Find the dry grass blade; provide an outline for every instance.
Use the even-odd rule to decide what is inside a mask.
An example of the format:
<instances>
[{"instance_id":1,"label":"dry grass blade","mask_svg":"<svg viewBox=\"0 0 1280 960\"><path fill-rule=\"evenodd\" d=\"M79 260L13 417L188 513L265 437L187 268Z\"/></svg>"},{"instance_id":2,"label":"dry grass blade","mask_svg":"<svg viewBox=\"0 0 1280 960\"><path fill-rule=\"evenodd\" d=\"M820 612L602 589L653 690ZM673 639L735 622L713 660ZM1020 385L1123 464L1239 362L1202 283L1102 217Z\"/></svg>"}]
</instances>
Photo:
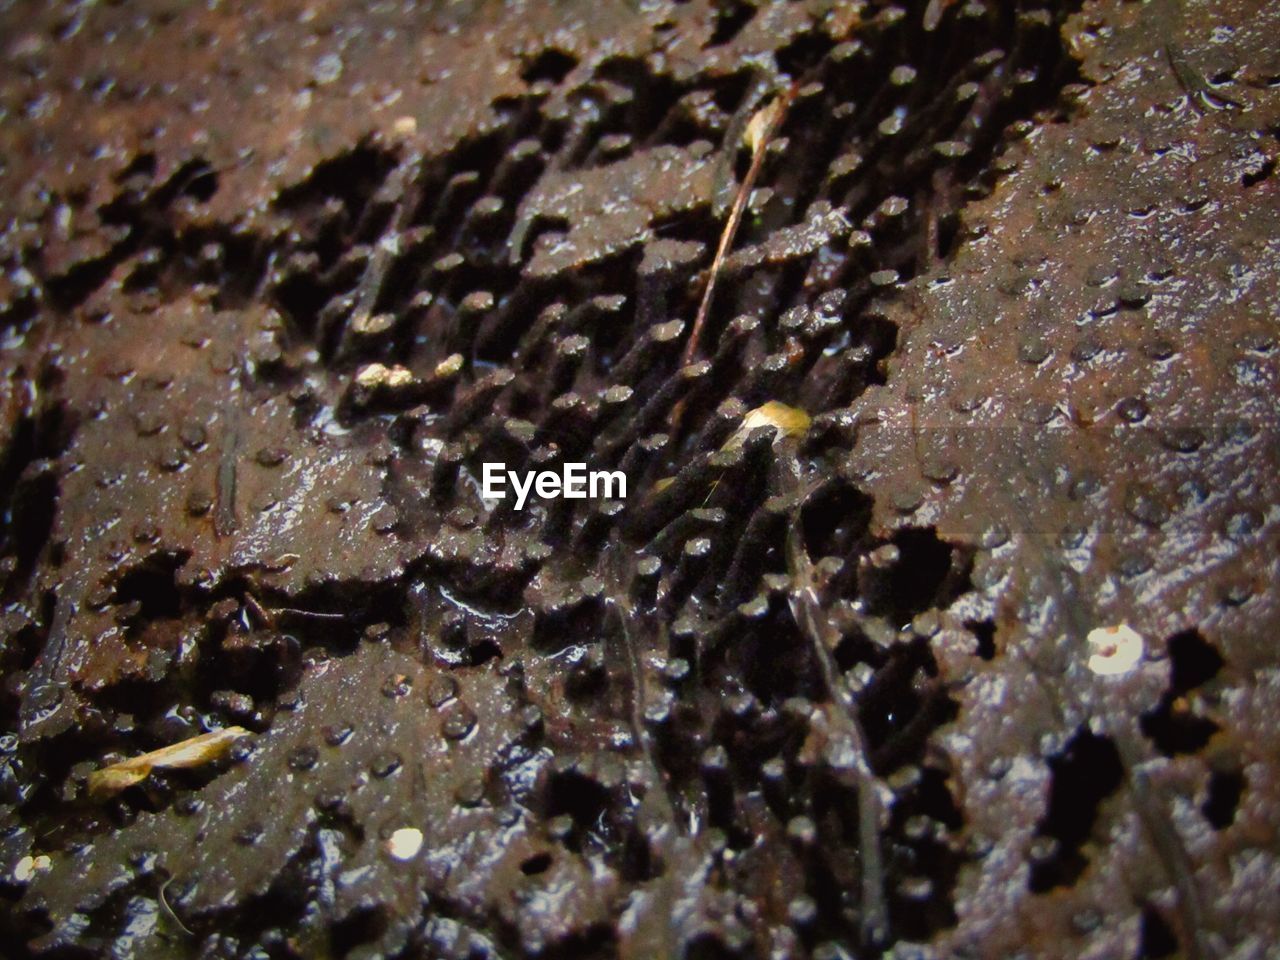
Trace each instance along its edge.
<instances>
[{"instance_id":1,"label":"dry grass blade","mask_svg":"<svg viewBox=\"0 0 1280 960\"><path fill-rule=\"evenodd\" d=\"M204 734L116 763L90 774L88 778L89 795L95 798L109 797L146 779L154 769L174 769L199 767L225 757L234 741L250 732L238 725Z\"/></svg>"},{"instance_id":2,"label":"dry grass blade","mask_svg":"<svg viewBox=\"0 0 1280 960\"><path fill-rule=\"evenodd\" d=\"M781 127L802 85L801 80L794 80L787 89L753 114L744 131L743 139L751 152L750 165L739 189L721 235L691 332L682 357L682 366L691 363L697 354L700 337L712 304L717 280L740 225L747 202L761 170L767 147ZM861 22L863 4L855 2L839 5L835 10L834 35L843 39L850 37ZM683 400L673 406L670 421L673 430L678 427L683 410ZM736 145L728 144L728 149L733 150Z\"/></svg>"},{"instance_id":3,"label":"dry grass blade","mask_svg":"<svg viewBox=\"0 0 1280 960\"><path fill-rule=\"evenodd\" d=\"M747 201L762 167L766 149L785 118L786 112L795 96L796 88L794 84L787 91L756 112L747 124L743 139L751 150L750 165L736 196L722 233L709 273L707 282L682 359L683 366L689 364L697 354L699 340L713 301L717 278L740 225ZM680 409L678 405L672 416L673 423L678 421Z\"/></svg>"},{"instance_id":4,"label":"dry grass blade","mask_svg":"<svg viewBox=\"0 0 1280 960\"><path fill-rule=\"evenodd\" d=\"M875 775L870 766L867 738L860 721L856 702L841 678L841 673L833 652L840 640L839 633L822 607L818 593L817 574L800 535L800 506L796 506L791 520L787 538L788 570L792 583L789 605L797 627L810 644L830 700L853 752L850 770L857 784L859 847L861 855L861 924L863 945L869 949L881 947L889 934L889 918L885 892L884 864L880 841L881 804ZM801 506L808 494L800 497Z\"/></svg>"}]
</instances>

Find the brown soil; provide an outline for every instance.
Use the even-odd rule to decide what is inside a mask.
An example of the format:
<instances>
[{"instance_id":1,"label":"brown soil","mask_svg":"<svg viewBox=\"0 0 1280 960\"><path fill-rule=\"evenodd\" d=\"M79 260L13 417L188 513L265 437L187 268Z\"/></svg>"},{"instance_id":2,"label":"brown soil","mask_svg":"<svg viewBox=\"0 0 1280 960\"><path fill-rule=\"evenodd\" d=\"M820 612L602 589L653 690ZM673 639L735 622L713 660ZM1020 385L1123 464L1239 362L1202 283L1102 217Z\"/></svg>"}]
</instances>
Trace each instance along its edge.
<instances>
[{"instance_id":1,"label":"brown soil","mask_svg":"<svg viewBox=\"0 0 1280 960\"><path fill-rule=\"evenodd\" d=\"M1263 958L1280 939L1280 409L1277 405L1280 283L1280 5L1257 0L1050 3L637 0L203 4L0 4L0 901L0 952L19 957L782 958ZM485 503L478 495L482 462L524 470L575 462L627 473L628 499ZM162 769L113 796L89 795L90 772L234 724L251 731L222 758L193 769ZM695 345L687 345L737 186L748 173L752 116L785 101ZM1141 658L1115 675L1097 667L1097 629L1122 625L1141 636ZM769 402L805 412L806 430L739 429Z\"/></svg>"}]
</instances>

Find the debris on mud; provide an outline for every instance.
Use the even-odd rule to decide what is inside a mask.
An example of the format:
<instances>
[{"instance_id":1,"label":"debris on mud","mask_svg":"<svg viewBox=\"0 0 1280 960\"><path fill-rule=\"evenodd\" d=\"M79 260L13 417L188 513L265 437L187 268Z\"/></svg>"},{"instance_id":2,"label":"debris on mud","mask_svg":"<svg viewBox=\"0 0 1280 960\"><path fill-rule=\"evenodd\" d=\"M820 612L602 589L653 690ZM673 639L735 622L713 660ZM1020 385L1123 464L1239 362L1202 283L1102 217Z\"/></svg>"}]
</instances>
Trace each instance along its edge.
<instances>
[{"instance_id":1,"label":"debris on mud","mask_svg":"<svg viewBox=\"0 0 1280 960\"><path fill-rule=\"evenodd\" d=\"M187 739L126 760L119 761L89 774L87 784L89 795L99 798L113 795L143 781L155 770L187 769L211 763L225 756L234 742L248 731L241 727L231 726Z\"/></svg>"},{"instance_id":2,"label":"debris on mud","mask_svg":"<svg viewBox=\"0 0 1280 960\"><path fill-rule=\"evenodd\" d=\"M465 0L445 5L0 4L0 592L0 938L15 957L1025 957L1254 958L1280 942L1280 658L1280 409L1275 402L1280 291L1280 7L1257 0L1050 3ZM483 463L532 472L577 462L627 475L626 500L485 499Z\"/></svg>"}]
</instances>

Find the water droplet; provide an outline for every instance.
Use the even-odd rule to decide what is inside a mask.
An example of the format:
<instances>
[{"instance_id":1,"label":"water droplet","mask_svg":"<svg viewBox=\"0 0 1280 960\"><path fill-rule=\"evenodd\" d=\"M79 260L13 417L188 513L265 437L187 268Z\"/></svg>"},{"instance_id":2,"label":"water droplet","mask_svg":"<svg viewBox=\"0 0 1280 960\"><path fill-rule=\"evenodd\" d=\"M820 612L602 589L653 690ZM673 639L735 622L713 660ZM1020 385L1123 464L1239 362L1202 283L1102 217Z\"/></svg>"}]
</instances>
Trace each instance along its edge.
<instances>
[{"instance_id":1,"label":"water droplet","mask_svg":"<svg viewBox=\"0 0 1280 960\"><path fill-rule=\"evenodd\" d=\"M194 517L205 516L213 506L213 496L205 490L192 490L188 496L186 505L188 514Z\"/></svg>"},{"instance_id":2,"label":"water droplet","mask_svg":"<svg viewBox=\"0 0 1280 960\"><path fill-rule=\"evenodd\" d=\"M1117 570L1124 579L1132 579L1147 573L1152 568L1153 562L1149 555L1140 550L1133 550L1121 556L1117 563Z\"/></svg>"},{"instance_id":3,"label":"water droplet","mask_svg":"<svg viewBox=\"0 0 1280 960\"><path fill-rule=\"evenodd\" d=\"M317 748L311 745L304 745L297 748L290 753L288 760L288 764L291 769L301 772L312 769L319 760L319 752Z\"/></svg>"},{"instance_id":4,"label":"water droplet","mask_svg":"<svg viewBox=\"0 0 1280 960\"><path fill-rule=\"evenodd\" d=\"M175 444L165 447L155 459L156 466L164 472L175 472L181 469L186 463L186 452L179 446Z\"/></svg>"},{"instance_id":5,"label":"water droplet","mask_svg":"<svg viewBox=\"0 0 1280 960\"><path fill-rule=\"evenodd\" d=\"M408 694L412 687L412 680L405 674L397 673L387 677L382 686L381 691L384 696L392 699L402 697Z\"/></svg>"},{"instance_id":6,"label":"water droplet","mask_svg":"<svg viewBox=\"0 0 1280 960\"><path fill-rule=\"evenodd\" d=\"M1008 527L1002 523L996 523L987 527L981 534L979 545L984 549L990 550L998 548L1008 542L1010 534Z\"/></svg>"},{"instance_id":7,"label":"water droplet","mask_svg":"<svg viewBox=\"0 0 1280 960\"><path fill-rule=\"evenodd\" d=\"M1261 514L1254 510L1245 510L1231 514L1226 521L1224 529L1229 539L1236 542L1247 541L1263 527L1263 519Z\"/></svg>"},{"instance_id":8,"label":"water droplet","mask_svg":"<svg viewBox=\"0 0 1280 960\"><path fill-rule=\"evenodd\" d=\"M312 72L312 79L319 85L326 85L334 82L340 78L344 65L341 57L333 52L320 57L315 63Z\"/></svg>"},{"instance_id":9,"label":"water droplet","mask_svg":"<svg viewBox=\"0 0 1280 960\"><path fill-rule=\"evenodd\" d=\"M1169 519L1169 509L1157 496L1154 492L1144 486L1134 486L1128 492L1125 502L1125 510L1134 519L1146 525L1153 527L1159 527Z\"/></svg>"},{"instance_id":10,"label":"water droplet","mask_svg":"<svg viewBox=\"0 0 1280 960\"><path fill-rule=\"evenodd\" d=\"M329 746L336 747L342 745L349 739L353 732L353 728L350 724L344 723L340 723L326 726L323 730L323 736L325 741Z\"/></svg>"},{"instance_id":11,"label":"water droplet","mask_svg":"<svg viewBox=\"0 0 1280 960\"><path fill-rule=\"evenodd\" d=\"M484 781L479 778L472 778L460 785L455 792L455 799L464 806L473 807L479 805L484 797Z\"/></svg>"},{"instance_id":12,"label":"water droplet","mask_svg":"<svg viewBox=\"0 0 1280 960\"><path fill-rule=\"evenodd\" d=\"M1018 346L1018 356L1021 361L1034 366L1043 363L1050 355L1051 349L1048 343L1042 338L1036 335L1032 335L1023 339Z\"/></svg>"},{"instance_id":13,"label":"water droplet","mask_svg":"<svg viewBox=\"0 0 1280 960\"><path fill-rule=\"evenodd\" d=\"M197 450L205 445L207 441L207 433L203 425L195 421L184 421L179 430L179 437L182 443L191 450Z\"/></svg>"},{"instance_id":14,"label":"water droplet","mask_svg":"<svg viewBox=\"0 0 1280 960\"><path fill-rule=\"evenodd\" d=\"M446 675L437 675L431 679L427 687L426 696L428 702L433 708L438 708L456 697L458 693L458 683L453 677Z\"/></svg>"},{"instance_id":15,"label":"water droplet","mask_svg":"<svg viewBox=\"0 0 1280 960\"><path fill-rule=\"evenodd\" d=\"M443 735L450 740L459 741L468 736L475 727L477 720L476 714L464 704L458 702L449 712L444 719L441 730Z\"/></svg>"},{"instance_id":16,"label":"water droplet","mask_svg":"<svg viewBox=\"0 0 1280 960\"><path fill-rule=\"evenodd\" d=\"M1129 423L1137 423L1142 421L1147 417L1149 410L1147 403L1139 397L1128 397L1119 401L1116 406L1116 412L1121 419Z\"/></svg>"},{"instance_id":17,"label":"water droplet","mask_svg":"<svg viewBox=\"0 0 1280 960\"><path fill-rule=\"evenodd\" d=\"M164 421L158 414L152 411L136 411L133 416L135 429L138 436L145 437L158 434L164 428Z\"/></svg>"}]
</instances>

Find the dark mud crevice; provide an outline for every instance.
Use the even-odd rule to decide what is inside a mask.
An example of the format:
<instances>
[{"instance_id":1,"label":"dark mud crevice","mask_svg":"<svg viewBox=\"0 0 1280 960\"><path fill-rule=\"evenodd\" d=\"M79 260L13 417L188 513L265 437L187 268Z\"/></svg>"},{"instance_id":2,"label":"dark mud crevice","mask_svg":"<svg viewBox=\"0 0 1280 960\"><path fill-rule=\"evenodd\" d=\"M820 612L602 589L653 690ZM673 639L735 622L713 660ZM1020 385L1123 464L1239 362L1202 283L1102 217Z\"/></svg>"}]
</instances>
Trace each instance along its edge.
<instances>
[{"instance_id":1,"label":"dark mud crevice","mask_svg":"<svg viewBox=\"0 0 1280 960\"><path fill-rule=\"evenodd\" d=\"M1125 775L1119 753L1109 739L1084 731L1074 736L1061 753L1049 760L1052 777L1048 807L1040 828L1040 836L1032 848L1032 867L1029 881L1032 892L1043 893L1060 886L1071 886L1086 868L1089 861L1081 848L1089 838L1101 803L1121 786Z\"/></svg>"},{"instance_id":2,"label":"dark mud crevice","mask_svg":"<svg viewBox=\"0 0 1280 960\"><path fill-rule=\"evenodd\" d=\"M1234 822L1239 805L1247 785L1243 771L1233 770L1221 770L1212 772L1209 780L1207 794L1201 809L1205 817L1214 828L1220 830L1227 828Z\"/></svg>"},{"instance_id":3,"label":"dark mud crevice","mask_svg":"<svg viewBox=\"0 0 1280 960\"><path fill-rule=\"evenodd\" d=\"M522 79L531 84L541 80L553 85L559 84L578 63L578 59L568 52L554 48L549 48L540 52L529 60L521 73Z\"/></svg>"},{"instance_id":4,"label":"dark mud crevice","mask_svg":"<svg viewBox=\"0 0 1280 960\"><path fill-rule=\"evenodd\" d=\"M1186 695L1212 681L1224 665L1222 655L1195 630L1175 634L1167 643L1170 668L1169 687L1155 708L1142 716L1141 730L1165 756L1197 752L1207 745L1210 739L1220 728L1214 720L1196 714L1186 699Z\"/></svg>"},{"instance_id":5,"label":"dark mud crevice","mask_svg":"<svg viewBox=\"0 0 1280 960\"><path fill-rule=\"evenodd\" d=\"M1179 948L1178 939L1173 929L1156 908L1148 906L1143 909L1141 917L1141 936L1138 955L1138 960L1156 960L1177 955Z\"/></svg>"},{"instance_id":6,"label":"dark mud crevice","mask_svg":"<svg viewBox=\"0 0 1280 960\"><path fill-rule=\"evenodd\" d=\"M116 178L121 190L95 212L107 250L102 255L74 262L64 272L44 278L44 300L55 313L68 314L82 305L104 285L114 272L134 259L138 260L125 280L126 289L139 290L152 286L168 265L191 254L175 254L175 249L191 242L182 225L184 218L181 209L184 203L203 204L212 199L218 188L218 175L204 158L194 158L180 165L164 182L155 182L156 158L145 155L137 159ZM195 277L188 273L185 285L189 286Z\"/></svg>"},{"instance_id":7,"label":"dark mud crevice","mask_svg":"<svg viewBox=\"0 0 1280 960\"><path fill-rule=\"evenodd\" d=\"M707 46L719 46L729 43L753 19L757 11L755 5L741 0L730 0L717 6L715 16L714 27Z\"/></svg>"},{"instance_id":8,"label":"dark mud crevice","mask_svg":"<svg viewBox=\"0 0 1280 960\"><path fill-rule=\"evenodd\" d=\"M899 334L882 312L905 281L955 254L963 204L991 190L1006 129L1055 116L1057 93L1076 77L1056 35L1062 14L1026 23L1008 9L970 4L932 35L883 8L855 45L809 28L772 53L776 68L680 74L647 58L617 57L591 67L556 45L533 50L519 62L528 91L497 104L498 125L439 156L363 139L337 152L275 198L266 227L252 234L228 224L187 228L176 208L217 198L223 180L202 160L155 186L156 157L138 155L101 218L123 234L110 250L47 282L52 310L71 314L126 266L121 297L178 299L207 284L219 309L277 308L288 329L264 385L299 390L299 432L332 410L335 425L394 436L384 499L404 516L395 529L412 561L394 585L338 577L289 596L261 585L247 568L209 591L178 586L182 553L160 554L123 572L113 587L130 635L192 627L196 660L172 665L153 683L123 683L92 697L102 727L79 741L50 744L41 803L69 845L112 828L73 821L87 763L172 742L219 722L267 732L296 689L302 662L350 657L362 642L395 642L455 671L506 670L563 655L555 676L557 751L591 753L585 726L616 718L633 753L650 737L656 790L670 785L684 811L747 852L758 829L814 830L803 853L812 908L804 949L860 938L846 895L861 879L856 792L821 758L798 761L824 692L789 605L787 528L798 521L804 547L828 578L825 615L840 626L834 658L856 695L872 769L895 797L884 841L892 939L925 939L956 922L952 894L961 861L946 833L962 826L958 808L928 746L935 731L956 716L926 641L906 629L918 615L944 608L971 587L972 551L922 526L871 536L872 497L835 479L845 436L834 426L796 452L765 434L730 443L745 413L773 400L819 415L837 412L885 377ZM756 250L716 297L694 365L680 356L724 219L709 195L666 209L680 170L656 169L633 186L653 208L635 236L615 242L596 223L570 267L534 276L529 261L595 214L521 211L553 175L572 175L605 206L629 199L610 166L674 146L676 169L721 152L731 179L743 175L742 122L795 78L805 84L778 137L733 250ZM549 774L529 805L570 855L598 854L631 881L658 878L658 842L636 823L630 783L568 764ZM472 484L481 461L552 465L569 454L626 471L633 485L625 508L536 502L524 516L479 505ZM249 942L268 952L290 949L280 929L321 902L313 844L265 896L189 922L209 951ZM1087 736L1058 759L1045 834L1068 850L1036 868L1039 887L1069 882L1097 802L1080 770L1112 758ZM376 904L332 920L327 945L338 953L376 950L402 919ZM163 775L117 798L115 817L165 811L216 777ZM605 956L617 947L617 931L595 922L542 949L541 956ZM36 480L15 537L42 544L58 507L56 489ZM329 394L323 386L376 363L404 370L413 385ZM710 47L733 45L757 14L755 4L728 3L714 12ZM92 933L105 937L160 897L150 888L97 914ZM809 240L792 232L820 202L839 209L844 231ZM790 469L826 484L798 511L778 473ZM528 855L516 867L528 889L557 868L561 852ZM467 910L457 916L490 927L513 956L525 949L508 922ZM15 492L39 447L29 435L10 447ZM669 264L642 278L646 254L664 240L702 246L662 254ZM719 955L732 948L708 933L689 944L689 955ZM1224 780L1205 806L1211 820L1233 805ZM625 708L639 688L648 697L638 729ZM975 624L983 656L994 655L994 625ZM639 647L631 676L614 661L627 642ZM28 550L17 562L28 573L40 558Z\"/></svg>"}]
</instances>

